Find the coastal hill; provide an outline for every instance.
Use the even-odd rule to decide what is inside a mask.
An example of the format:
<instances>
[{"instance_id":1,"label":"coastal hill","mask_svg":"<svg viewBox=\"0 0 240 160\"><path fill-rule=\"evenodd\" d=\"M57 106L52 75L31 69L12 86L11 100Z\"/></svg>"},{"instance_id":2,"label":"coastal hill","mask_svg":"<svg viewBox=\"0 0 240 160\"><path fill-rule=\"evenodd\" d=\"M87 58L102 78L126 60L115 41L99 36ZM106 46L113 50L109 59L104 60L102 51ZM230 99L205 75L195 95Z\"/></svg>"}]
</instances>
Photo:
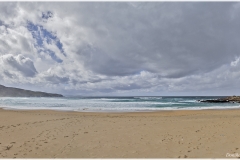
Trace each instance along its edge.
<instances>
[{"instance_id":1,"label":"coastal hill","mask_svg":"<svg viewBox=\"0 0 240 160\"><path fill-rule=\"evenodd\" d=\"M0 85L0 97L63 97L63 95L59 94L55 94L42 92L26 90L17 88L7 87L6 87L2 85Z\"/></svg>"}]
</instances>

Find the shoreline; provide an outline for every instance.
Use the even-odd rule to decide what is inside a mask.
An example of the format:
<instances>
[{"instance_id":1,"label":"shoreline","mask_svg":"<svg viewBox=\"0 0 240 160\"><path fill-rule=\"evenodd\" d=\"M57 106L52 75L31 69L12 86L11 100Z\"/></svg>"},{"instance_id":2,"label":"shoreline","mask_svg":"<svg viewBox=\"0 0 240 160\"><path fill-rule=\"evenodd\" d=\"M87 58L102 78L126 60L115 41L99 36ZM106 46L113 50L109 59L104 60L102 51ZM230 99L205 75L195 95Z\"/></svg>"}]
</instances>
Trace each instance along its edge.
<instances>
[{"instance_id":1,"label":"shoreline","mask_svg":"<svg viewBox=\"0 0 240 160\"><path fill-rule=\"evenodd\" d=\"M239 108L224 108L208 109L210 108L204 109L174 109L154 110L133 110L129 111L121 110L123 111L115 110L97 110L99 111L93 110L83 110L79 111L69 110L51 109L22 109L8 108L0 107L0 110L18 111L49 111L64 112L68 112L85 113L110 113L108 114L115 113L145 113L156 112L160 112L177 111L175 112L182 111L208 111L213 110L211 111L224 110L240 110L240 105Z\"/></svg>"},{"instance_id":2,"label":"shoreline","mask_svg":"<svg viewBox=\"0 0 240 160\"><path fill-rule=\"evenodd\" d=\"M239 145L240 137L239 133L240 131L240 109L228 110L203 110L171 111L147 112L111 113L89 112L60 111L42 110L8 110L0 109L0 158L97 158L196 158L226 158L226 154L240 153Z\"/></svg>"}]
</instances>

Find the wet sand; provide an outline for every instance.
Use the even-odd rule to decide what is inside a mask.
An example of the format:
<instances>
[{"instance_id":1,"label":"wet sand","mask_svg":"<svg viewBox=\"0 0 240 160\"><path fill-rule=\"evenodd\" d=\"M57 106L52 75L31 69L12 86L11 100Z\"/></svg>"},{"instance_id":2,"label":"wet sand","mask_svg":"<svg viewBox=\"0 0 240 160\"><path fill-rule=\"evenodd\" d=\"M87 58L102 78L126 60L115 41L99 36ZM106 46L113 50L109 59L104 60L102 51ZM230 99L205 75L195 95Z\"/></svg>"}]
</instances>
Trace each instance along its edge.
<instances>
[{"instance_id":1,"label":"wet sand","mask_svg":"<svg viewBox=\"0 0 240 160\"><path fill-rule=\"evenodd\" d=\"M215 110L193 111L171 111L136 113L86 113L72 112L50 111L20 111L0 110L0 157L5 158L98 158L185 158L226 158L226 153L235 154L240 153L240 110Z\"/></svg>"}]
</instances>

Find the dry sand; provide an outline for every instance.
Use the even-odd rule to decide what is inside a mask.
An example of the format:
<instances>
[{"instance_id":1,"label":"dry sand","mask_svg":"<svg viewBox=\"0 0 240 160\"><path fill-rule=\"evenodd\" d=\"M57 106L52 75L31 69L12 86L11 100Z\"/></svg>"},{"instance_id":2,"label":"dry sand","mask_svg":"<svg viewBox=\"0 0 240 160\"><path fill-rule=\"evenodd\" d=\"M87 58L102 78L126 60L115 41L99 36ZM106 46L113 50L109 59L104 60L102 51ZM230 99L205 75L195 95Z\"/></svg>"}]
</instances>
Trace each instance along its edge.
<instances>
[{"instance_id":1,"label":"dry sand","mask_svg":"<svg viewBox=\"0 0 240 160\"><path fill-rule=\"evenodd\" d=\"M71 112L49 111L18 111L0 110L0 157L5 158L97 158L176 158L180 157L195 158L225 158L227 153L240 153L240 110L216 110L194 111L169 111L146 113L85 113Z\"/></svg>"}]
</instances>

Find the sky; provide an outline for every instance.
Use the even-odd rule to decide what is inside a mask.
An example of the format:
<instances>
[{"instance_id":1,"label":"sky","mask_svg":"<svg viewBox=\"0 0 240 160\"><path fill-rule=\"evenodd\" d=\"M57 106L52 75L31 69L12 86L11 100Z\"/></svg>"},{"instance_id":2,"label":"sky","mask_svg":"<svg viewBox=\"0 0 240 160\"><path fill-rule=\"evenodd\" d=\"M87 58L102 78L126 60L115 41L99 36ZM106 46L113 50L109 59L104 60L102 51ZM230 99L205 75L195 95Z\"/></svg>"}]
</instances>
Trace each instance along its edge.
<instances>
[{"instance_id":1,"label":"sky","mask_svg":"<svg viewBox=\"0 0 240 160\"><path fill-rule=\"evenodd\" d=\"M240 3L234 2L118 2L0 2L0 84L7 86L54 93L59 93L64 95L107 96L179 96L240 95Z\"/></svg>"}]
</instances>

